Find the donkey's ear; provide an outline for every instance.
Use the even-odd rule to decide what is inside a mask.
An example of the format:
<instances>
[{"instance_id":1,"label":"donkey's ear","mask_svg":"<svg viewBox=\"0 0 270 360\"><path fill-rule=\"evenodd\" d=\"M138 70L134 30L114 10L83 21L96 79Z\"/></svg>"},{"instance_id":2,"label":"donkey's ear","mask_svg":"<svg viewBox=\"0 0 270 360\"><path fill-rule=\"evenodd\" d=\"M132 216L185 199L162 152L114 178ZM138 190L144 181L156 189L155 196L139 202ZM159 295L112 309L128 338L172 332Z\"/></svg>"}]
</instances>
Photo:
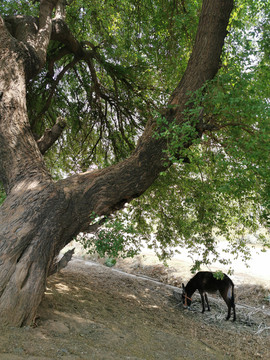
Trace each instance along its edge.
<instances>
[{"instance_id":1,"label":"donkey's ear","mask_svg":"<svg viewBox=\"0 0 270 360\"><path fill-rule=\"evenodd\" d=\"M182 289L185 290L185 287L183 283L182 284Z\"/></svg>"}]
</instances>

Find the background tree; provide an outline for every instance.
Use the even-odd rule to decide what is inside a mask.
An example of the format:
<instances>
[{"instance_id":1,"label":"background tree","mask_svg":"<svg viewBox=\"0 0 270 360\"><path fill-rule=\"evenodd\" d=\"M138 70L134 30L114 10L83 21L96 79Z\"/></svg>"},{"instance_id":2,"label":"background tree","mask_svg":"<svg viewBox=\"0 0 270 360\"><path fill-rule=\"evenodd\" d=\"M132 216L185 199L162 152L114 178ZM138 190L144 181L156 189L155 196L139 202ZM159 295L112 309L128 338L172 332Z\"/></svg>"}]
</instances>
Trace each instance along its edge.
<instances>
[{"instance_id":1,"label":"background tree","mask_svg":"<svg viewBox=\"0 0 270 360\"><path fill-rule=\"evenodd\" d=\"M250 139L242 137L252 131L262 153L267 147L267 122L261 122L262 114L258 114L257 122L244 115L238 118L239 110L230 113L231 106L224 106L234 88L235 72L229 73L238 49L234 42L247 20L247 9L257 10L246 2L242 16L236 11L232 18L242 22L238 33L228 44L221 63L220 59L233 4L232 0L212 1L146 1L87 1L42 0L34 2L1 1L0 10L0 62L0 177L6 197L0 208L0 313L2 322L21 326L32 322L44 291L47 277L54 266L54 259L62 248L81 232L91 231L103 223L105 218L145 192L159 176L177 160L181 171L184 163L191 165L192 152L197 162L203 155L206 143L227 143L232 158L240 153L232 150L237 137L240 141L239 149L243 155ZM263 34L260 39L263 50L259 63L257 77L252 77L253 82L261 81L260 92L256 96L257 101L268 105L264 90L264 80L259 75L267 64L267 46L268 34L267 23L262 22ZM258 168L257 156L249 160L248 169L258 171L264 185L261 190L262 205L266 205L267 179L267 162L262 160ZM244 158L235 162L243 172ZM194 179L194 165L188 169ZM214 79L220 68L222 76ZM218 153L218 145L214 145L214 154ZM221 150L219 157L228 159ZM204 162L211 156L209 151L205 157ZM181 175L186 176L188 168ZM261 2L261 15L264 9Z\"/></svg>"}]
</instances>

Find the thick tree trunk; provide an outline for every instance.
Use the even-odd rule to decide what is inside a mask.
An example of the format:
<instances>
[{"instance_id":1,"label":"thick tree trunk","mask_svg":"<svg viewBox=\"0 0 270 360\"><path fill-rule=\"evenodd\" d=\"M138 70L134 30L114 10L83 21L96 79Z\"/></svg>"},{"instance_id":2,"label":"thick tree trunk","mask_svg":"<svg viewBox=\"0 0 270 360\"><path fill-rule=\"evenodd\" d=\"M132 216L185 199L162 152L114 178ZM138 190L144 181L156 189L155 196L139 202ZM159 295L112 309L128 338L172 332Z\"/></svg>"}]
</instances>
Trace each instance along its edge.
<instances>
[{"instance_id":1,"label":"thick tree trunk","mask_svg":"<svg viewBox=\"0 0 270 360\"><path fill-rule=\"evenodd\" d=\"M72 221L72 209L69 210L69 203L62 192L53 183L47 185L29 189L19 196L11 193L0 208L0 237L1 241L0 270L0 306L1 322L17 325L30 324L33 320L46 286L46 279L52 263L59 251L78 231L78 224Z\"/></svg>"},{"instance_id":2,"label":"thick tree trunk","mask_svg":"<svg viewBox=\"0 0 270 360\"><path fill-rule=\"evenodd\" d=\"M0 316L2 322L18 326L29 324L33 321L46 286L46 280L54 258L64 246L81 231L85 230L90 225L90 215L94 212L99 215L107 215L120 208L127 202L143 193L153 182L161 171L167 168L162 160L167 141L157 140L152 136L156 126L154 120L149 120L144 133L132 155L121 163L96 172L88 172L54 183L45 167L40 150L31 132L27 115L25 82L44 64L46 51L52 26L49 20L53 7L58 2L53 0L42 0L38 31L35 20L29 26L35 30L28 35L22 32L20 42L10 35L0 17L0 90L1 94L0 103L0 179L3 183L8 196L0 209ZM175 106L164 114L169 120L177 119L180 124L184 121L182 114L188 97L187 93L201 87L205 81L211 79L216 74L233 0L205 0L202 10L202 14L192 55L186 73L171 98L170 104ZM199 129L199 137L204 129ZM30 42L32 47L27 48Z\"/></svg>"}]
</instances>

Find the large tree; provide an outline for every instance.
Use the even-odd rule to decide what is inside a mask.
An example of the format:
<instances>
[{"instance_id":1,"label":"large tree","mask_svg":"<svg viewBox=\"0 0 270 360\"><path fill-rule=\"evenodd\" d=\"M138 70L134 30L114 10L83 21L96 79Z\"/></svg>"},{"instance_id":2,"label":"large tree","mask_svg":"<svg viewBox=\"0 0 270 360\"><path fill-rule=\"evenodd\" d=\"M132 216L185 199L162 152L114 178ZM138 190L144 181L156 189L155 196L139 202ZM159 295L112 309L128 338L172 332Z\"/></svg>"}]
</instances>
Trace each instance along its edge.
<instances>
[{"instance_id":1,"label":"large tree","mask_svg":"<svg viewBox=\"0 0 270 360\"><path fill-rule=\"evenodd\" d=\"M0 23L0 179L7 197L0 208L0 313L2 322L18 326L30 324L34 318L45 289L47 276L51 273L55 258L61 249L77 235L98 225L93 218L108 216L145 192L163 171L169 168L175 159L188 162L185 151L207 131L221 129L222 123L213 121L214 116L206 116L202 109L205 90L200 90L214 78L221 66L221 55L233 4L232 0L204 0L201 7L197 2L136 1L132 2L42 0L38 2L23 2L20 9L16 2L6 1ZM168 151L172 136L157 135L165 123L167 127L193 128L187 135L185 131L179 131L173 159ZM63 172L68 173L65 157L71 159L73 175L60 178L56 173L56 160ZM53 146L55 150L45 159L44 155ZM91 161L98 165L98 169L90 170ZM172 70L166 76L162 73L167 66ZM167 41L169 46L159 46ZM159 10L159 18L154 16Z\"/></svg>"}]
</instances>

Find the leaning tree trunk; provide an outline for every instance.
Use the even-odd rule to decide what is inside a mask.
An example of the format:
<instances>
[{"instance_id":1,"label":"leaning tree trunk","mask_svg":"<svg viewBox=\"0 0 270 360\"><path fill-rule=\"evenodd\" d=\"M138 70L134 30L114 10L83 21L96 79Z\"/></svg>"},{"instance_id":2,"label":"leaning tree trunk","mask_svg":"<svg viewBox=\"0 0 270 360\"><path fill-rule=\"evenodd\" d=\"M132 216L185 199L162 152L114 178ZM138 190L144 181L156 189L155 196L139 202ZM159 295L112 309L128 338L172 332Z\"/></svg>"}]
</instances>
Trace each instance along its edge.
<instances>
[{"instance_id":1,"label":"leaning tree trunk","mask_svg":"<svg viewBox=\"0 0 270 360\"><path fill-rule=\"evenodd\" d=\"M52 26L51 13L58 0L41 0L41 5L38 29L34 26L36 20L30 21L18 35L7 29L0 17L0 177L8 196L0 209L0 314L1 322L18 326L29 324L33 321L45 289L47 277L54 258L64 246L81 231L85 231L90 224L90 216L94 211L98 216L107 215L118 209L122 208L125 203L142 194L168 165L162 161L167 141L154 139L153 134L156 126L154 120L149 120L144 133L132 155L121 163L96 172L86 172L57 182L53 182L46 168L38 145L31 133L26 108L26 81L39 72L45 62L47 45L51 36ZM229 17L232 7L232 0L206 0L203 4L202 13L192 55L185 74L169 101L172 106L165 114L169 121L176 118L180 125L184 120L182 115L187 99L188 93L201 87L206 80L212 79L218 70L219 61ZM204 132L201 125L198 129L198 137Z\"/></svg>"}]
</instances>

